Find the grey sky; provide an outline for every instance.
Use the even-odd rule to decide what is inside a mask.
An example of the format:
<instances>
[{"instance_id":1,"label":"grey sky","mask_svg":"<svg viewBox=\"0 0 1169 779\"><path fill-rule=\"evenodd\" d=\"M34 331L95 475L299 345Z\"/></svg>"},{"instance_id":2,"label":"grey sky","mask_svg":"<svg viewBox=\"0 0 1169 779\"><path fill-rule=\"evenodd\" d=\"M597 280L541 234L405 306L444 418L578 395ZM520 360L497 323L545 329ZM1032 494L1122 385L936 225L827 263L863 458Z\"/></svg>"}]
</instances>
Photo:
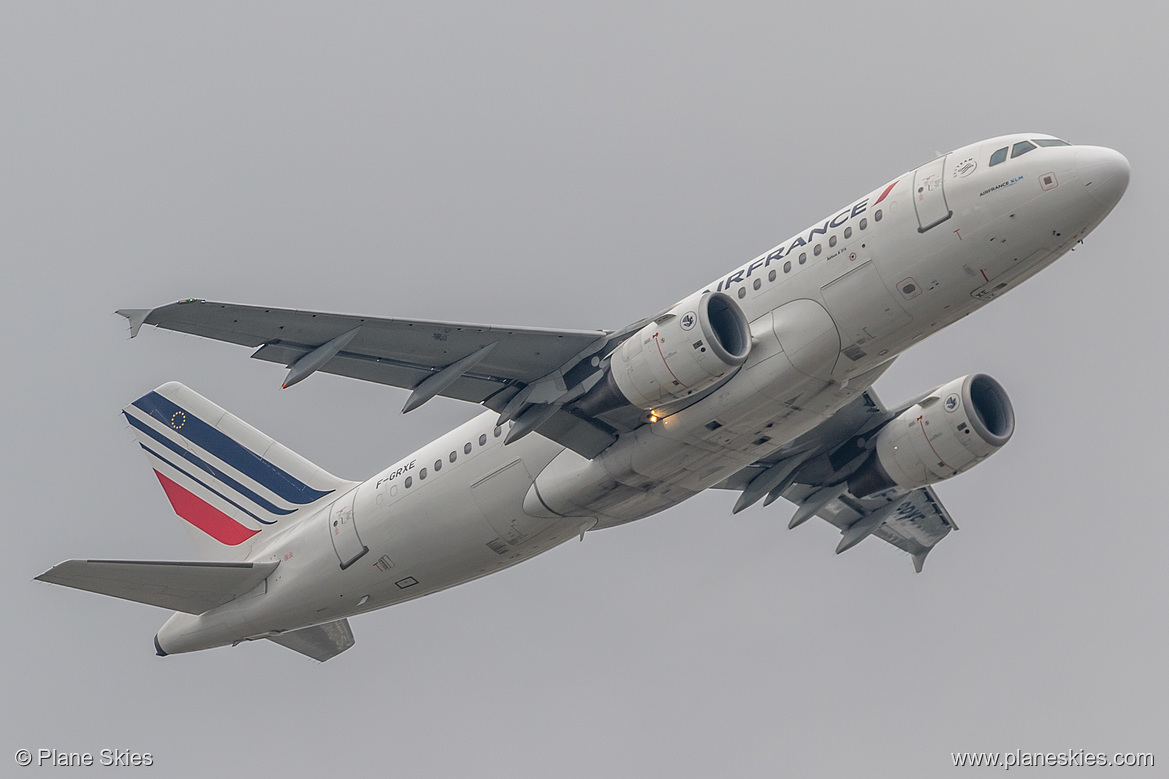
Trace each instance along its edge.
<instances>
[{"instance_id":1,"label":"grey sky","mask_svg":"<svg viewBox=\"0 0 1169 779\"><path fill-rule=\"evenodd\" d=\"M158 776L204 775L212 769L429 776L939 776L958 750L1150 751L1169 764L1164 479L1166 368L1152 341L1165 329L1166 264L1157 243L1167 177L1164 16L1154 3L805 4L547 3L6 3L0 7L0 256L4 266L2 487L8 499L0 766L20 747L153 752ZM506 573L353 621L357 647L323 666L266 642L161 660L150 643L166 612L30 581L66 557L184 559L194 554L117 410L167 379L181 380L331 471L361 479L479 410L441 399L401 418L405 392L322 375L281 393L282 371L232 347L147 329L131 343L115 308L158 305L186 296L370 314L559 327L613 328L651 313L941 150L1017 130L1118 148L1134 166L1129 194L1087 243L1017 291L908 352L876 386L890 403L971 371L988 371L1008 388L1019 420L1014 441L992 460L937 490L960 525L915 576L909 558L874 540L835 558L836 531L819 520L788 533L786 502L730 516L733 494L707 494L660 516L574 542Z\"/></svg>"}]
</instances>

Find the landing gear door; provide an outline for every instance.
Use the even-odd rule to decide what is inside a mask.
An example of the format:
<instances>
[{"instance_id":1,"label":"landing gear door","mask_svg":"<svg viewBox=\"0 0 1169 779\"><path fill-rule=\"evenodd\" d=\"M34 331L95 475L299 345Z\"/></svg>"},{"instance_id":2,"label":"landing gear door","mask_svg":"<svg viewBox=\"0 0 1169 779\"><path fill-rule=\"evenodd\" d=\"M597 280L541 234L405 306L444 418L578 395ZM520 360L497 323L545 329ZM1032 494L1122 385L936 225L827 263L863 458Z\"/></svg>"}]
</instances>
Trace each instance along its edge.
<instances>
[{"instance_id":1,"label":"landing gear door","mask_svg":"<svg viewBox=\"0 0 1169 779\"><path fill-rule=\"evenodd\" d=\"M928 163L915 171L914 175L913 194L916 213L919 224L919 232L923 233L950 218L952 213L948 206L944 190L944 168L948 155Z\"/></svg>"},{"instance_id":2,"label":"landing gear door","mask_svg":"<svg viewBox=\"0 0 1169 779\"><path fill-rule=\"evenodd\" d=\"M330 509L329 530L335 552L338 558L341 569L345 570L368 551L358 535L354 517L354 505L357 489L336 501Z\"/></svg>"}]
</instances>

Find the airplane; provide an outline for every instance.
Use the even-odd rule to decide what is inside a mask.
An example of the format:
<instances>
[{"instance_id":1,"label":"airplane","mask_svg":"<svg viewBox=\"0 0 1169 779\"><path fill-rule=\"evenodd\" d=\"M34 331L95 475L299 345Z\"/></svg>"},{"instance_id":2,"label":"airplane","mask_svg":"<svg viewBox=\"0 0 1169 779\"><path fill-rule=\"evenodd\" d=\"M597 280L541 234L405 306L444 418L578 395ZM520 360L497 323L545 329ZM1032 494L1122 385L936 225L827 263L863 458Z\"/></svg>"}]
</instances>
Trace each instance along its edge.
<instances>
[{"instance_id":1,"label":"airplane","mask_svg":"<svg viewBox=\"0 0 1169 779\"><path fill-rule=\"evenodd\" d=\"M738 492L733 512L783 497L797 506L790 528L818 515L841 530L838 554L873 536L908 554L919 574L930 551L957 526L931 486L968 470L1001 449L1012 437L1016 415L1005 391L991 376L976 373L954 379L894 407L886 407L870 387L904 350L1017 287L1077 245L1111 212L1127 188L1131 166L1121 153L1033 132L992 138L957 149L893 179L658 313L615 331L507 327L331 314L188 299L154 309L122 309L134 338L144 324L255 348L252 357L288 367L282 387L291 387L318 371L407 389L405 413L440 395L483 405L486 411L360 483L332 475L180 383L168 382L127 405L123 412L166 495L194 542L199 561L68 560L39 575L40 580L174 610L153 640L160 657L267 638L323 663L355 644L347 618L443 590L514 565L576 537L659 513L709 488Z\"/></svg>"}]
</instances>

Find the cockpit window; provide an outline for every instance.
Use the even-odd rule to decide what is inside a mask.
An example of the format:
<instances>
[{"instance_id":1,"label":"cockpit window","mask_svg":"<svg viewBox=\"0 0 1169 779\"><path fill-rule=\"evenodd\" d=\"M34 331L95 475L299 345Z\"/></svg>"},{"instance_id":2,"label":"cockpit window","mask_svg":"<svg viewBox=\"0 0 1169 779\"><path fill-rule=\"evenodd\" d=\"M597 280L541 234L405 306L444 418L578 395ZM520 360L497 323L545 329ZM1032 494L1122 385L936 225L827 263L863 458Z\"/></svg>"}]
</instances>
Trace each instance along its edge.
<instances>
[{"instance_id":1,"label":"cockpit window","mask_svg":"<svg viewBox=\"0 0 1169 779\"><path fill-rule=\"evenodd\" d=\"M990 159L989 166L994 166L1003 162L1007 159L1008 147L1003 147L993 153Z\"/></svg>"},{"instance_id":2,"label":"cockpit window","mask_svg":"<svg viewBox=\"0 0 1169 779\"><path fill-rule=\"evenodd\" d=\"M1034 139L1034 143L1041 147L1066 146L1072 145L1065 141L1057 139Z\"/></svg>"},{"instance_id":3,"label":"cockpit window","mask_svg":"<svg viewBox=\"0 0 1169 779\"><path fill-rule=\"evenodd\" d=\"M1013 145L1011 153L1011 159L1017 157L1037 148L1034 144L1029 141L1022 141Z\"/></svg>"}]
</instances>

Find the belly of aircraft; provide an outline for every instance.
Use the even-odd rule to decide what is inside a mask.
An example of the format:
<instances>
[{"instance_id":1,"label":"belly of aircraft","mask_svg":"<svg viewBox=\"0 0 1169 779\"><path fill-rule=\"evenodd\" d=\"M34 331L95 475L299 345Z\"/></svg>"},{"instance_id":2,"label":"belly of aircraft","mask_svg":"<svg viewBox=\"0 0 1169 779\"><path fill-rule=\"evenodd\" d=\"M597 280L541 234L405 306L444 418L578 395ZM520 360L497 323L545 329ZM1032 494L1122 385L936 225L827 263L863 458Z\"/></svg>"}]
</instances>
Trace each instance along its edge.
<instances>
[{"instance_id":1,"label":"belly of aircraft","mask_svg":"<svg viewBox=\"0 0 1169 779\"><path fill-rule=\"evenodd\" d=\"M449 464L440 474L432 473L420 488L417 478L392 501L377 505L376 495L358 496L358 518L369 552L337 579L351 602L369 596L356 611L371 610L425 595L512 566L578 534L580 520L535 517L523 511L523 499L535 476L563 448L539 436L531 436L514 445L497 448L460 467ZM362 524L361 505L367 506L367 517ZM380 488L370 485L371 493Z\"/></svg>"}]
</instances>

